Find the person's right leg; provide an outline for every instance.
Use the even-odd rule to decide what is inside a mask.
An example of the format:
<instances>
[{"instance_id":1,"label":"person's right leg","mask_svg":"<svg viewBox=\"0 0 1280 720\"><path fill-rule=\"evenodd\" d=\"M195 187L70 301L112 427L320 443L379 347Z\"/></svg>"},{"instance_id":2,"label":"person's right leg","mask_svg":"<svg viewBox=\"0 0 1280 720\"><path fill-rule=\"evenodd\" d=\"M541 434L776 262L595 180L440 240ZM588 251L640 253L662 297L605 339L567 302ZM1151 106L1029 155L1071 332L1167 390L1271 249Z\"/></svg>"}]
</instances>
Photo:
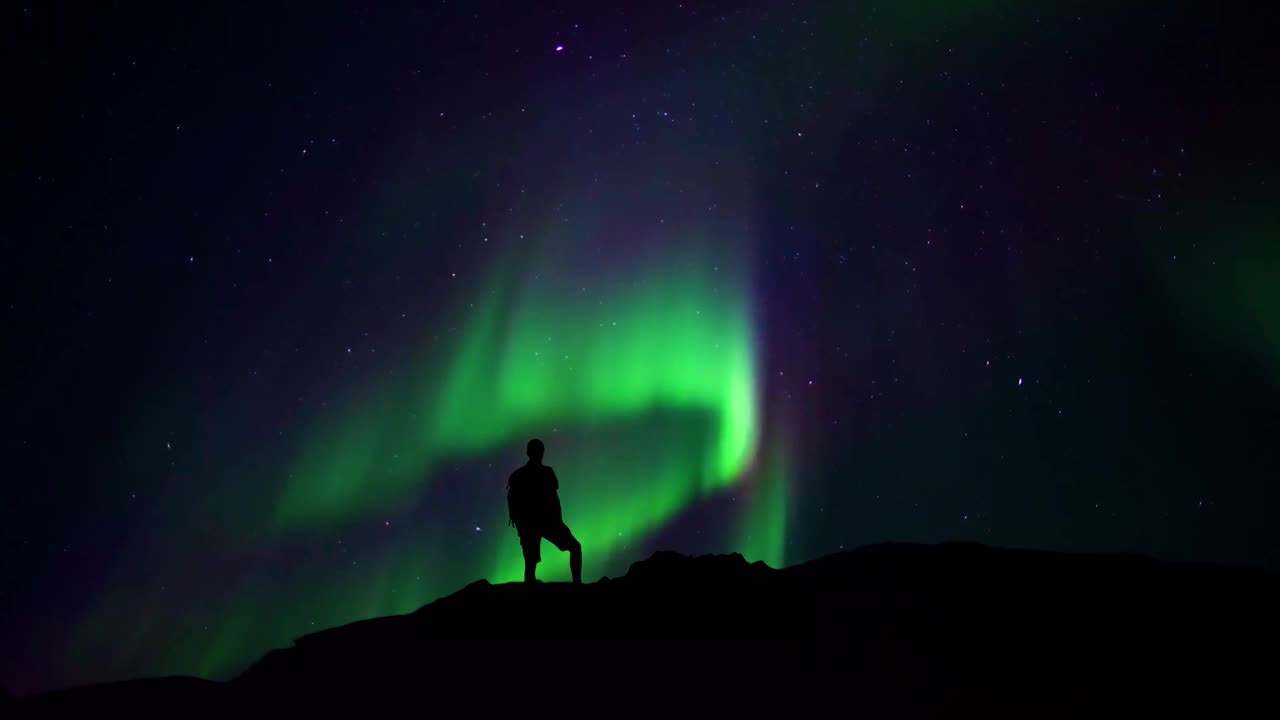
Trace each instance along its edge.
<instances>
[{"instance_id":1,"label":"person's right leg","mask_svg":"<svg viewBox=\"0 0 1280 720\"><path fill-rule=\"evenodd\" d=\"M575 584L581 584L582 580L582 548L580 542L574 538L570 547L570 565L573 582Z\"/></svg>"}]
</instances>

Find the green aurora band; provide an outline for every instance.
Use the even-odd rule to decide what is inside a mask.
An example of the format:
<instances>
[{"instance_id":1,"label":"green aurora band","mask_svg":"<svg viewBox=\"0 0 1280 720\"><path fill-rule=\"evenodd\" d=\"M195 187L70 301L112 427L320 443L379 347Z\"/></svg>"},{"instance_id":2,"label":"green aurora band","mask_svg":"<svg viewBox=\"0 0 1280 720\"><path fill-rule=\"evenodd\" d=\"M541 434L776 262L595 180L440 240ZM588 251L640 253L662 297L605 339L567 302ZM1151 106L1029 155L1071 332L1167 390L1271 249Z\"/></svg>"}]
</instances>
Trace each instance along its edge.
<instances>
[{"instance_id":1,"label":"green aurora band","mask_svg":"<svg viewBox=\"0 0 1280 720\"><path fill-rule=\"evenodd\" d=\"M440 373L424 361L422 377L402 372L404 380L377 389L305 446L278 507L278 519L284 527L325 525L373 511L402 505L440 459L486 452L553 427L596 424L662 410L681 410L705 414L715 422L715 436L698 458L683 457L677 478L655 483L632 502L616 496L610 505L624 507L617 517L600 517L601 522L628 535L661 523L698 491L711 491L735 480L753 456L759 430L755 345L744 283L704 259L676 261L662 274L627 286L596 302L583 302L571 289L575 280L530 283L525 288L509 269L498 269L489 291L481 295L452 359ZM555 278L557 253L544 253L541 262L523 269L525 277ZM588 533L583 542L599 539Z\"/></svg>"}]
</instances>

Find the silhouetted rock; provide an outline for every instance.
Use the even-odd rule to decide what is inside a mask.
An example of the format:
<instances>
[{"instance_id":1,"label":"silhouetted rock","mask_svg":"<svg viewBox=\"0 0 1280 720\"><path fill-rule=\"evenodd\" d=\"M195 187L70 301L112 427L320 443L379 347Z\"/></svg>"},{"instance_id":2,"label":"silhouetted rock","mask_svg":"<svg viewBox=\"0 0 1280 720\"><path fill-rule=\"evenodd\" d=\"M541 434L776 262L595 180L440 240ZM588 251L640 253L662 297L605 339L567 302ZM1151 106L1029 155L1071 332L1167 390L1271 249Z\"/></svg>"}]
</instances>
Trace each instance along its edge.
<instances>
[{"instance_id":1,"label":"silhouetted rock","mask_svg":"<svg viewBox=\"0 0 1280 720\"><path fill-rule=\"evenodd\" d=\"M761 562L749 565L742 555L736 553L725 555L709 555L690 557L671 551L659 551L647 559L632 564L625 578L630 583L655 583L667 585L678 584L687 589L705 584L745 579L747 573L768 573L771 569Z\"/></svg>"},{"instance_id":2,"label":"silhouetted rock","mask_svg":"<svg viewBox=\"0 0 1280 720\"><path fill-rule=\"evenodd\" d=\"M492 705L536 703L555 707L558 715L620 715L661 706L678 715L827 707L876 715L1000 715L1034 717L1206 711L1217 717L1247 708L1258 716L1274 715L1279 582L1271 575L1248 569L1165 563L1130 555L1074 555L961 545L875 545L778 571L735 555L689 557L663 551L633 565L625 577L587 584L492 585L481 580L408 615L367 620L302 637L290 648L273 650L228 684L173 678L79 688L19 700L18 708L50 715L84 712L175 717L482 714Z\"/></svg>"}]
</instances>

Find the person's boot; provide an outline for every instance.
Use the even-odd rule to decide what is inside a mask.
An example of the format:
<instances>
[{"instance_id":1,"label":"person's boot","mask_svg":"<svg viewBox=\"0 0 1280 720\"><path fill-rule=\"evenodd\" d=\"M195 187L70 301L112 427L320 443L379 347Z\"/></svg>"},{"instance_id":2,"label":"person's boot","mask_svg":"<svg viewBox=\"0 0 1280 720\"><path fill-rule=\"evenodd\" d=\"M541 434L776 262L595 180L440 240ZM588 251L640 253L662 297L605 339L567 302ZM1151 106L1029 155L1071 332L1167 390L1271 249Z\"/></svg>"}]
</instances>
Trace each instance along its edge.
<instances>
[{"instance_id":1,"label":"person's boot","mask_svg":"<svg viewBox=\"0 0 1280 720\"><path fill-rule=\"evenodd\" d=\"M580 585L582 581L581 577L582 573L582 560L581 551L571 553L570 561L572 578L572 582L576 585Z\"/></svg>"}]
</instances>

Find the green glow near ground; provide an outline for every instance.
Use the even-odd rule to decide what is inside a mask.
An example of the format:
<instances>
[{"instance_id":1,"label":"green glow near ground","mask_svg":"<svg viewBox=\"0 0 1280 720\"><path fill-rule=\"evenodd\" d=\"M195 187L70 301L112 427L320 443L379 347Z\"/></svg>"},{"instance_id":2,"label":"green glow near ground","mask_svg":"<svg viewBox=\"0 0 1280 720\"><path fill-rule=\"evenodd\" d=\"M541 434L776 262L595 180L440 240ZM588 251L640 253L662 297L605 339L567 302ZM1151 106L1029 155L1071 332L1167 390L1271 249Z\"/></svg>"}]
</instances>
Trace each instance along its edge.
<instances>
[{"instance_id":1,"label":"green glow near ground","mask_svg":"<svg viewBox=\"0 0 1280 720\"><path fill-rule=\"evenodd\" d=\"M780 568L785 565L785 548L790 467L788 461L788 453L782 438L775 434L770 439L770 443L757 477L746 498L747 511L740 516L735 548L751 561L760 560L773 567Z\"/></svg>"}]
</instances>

